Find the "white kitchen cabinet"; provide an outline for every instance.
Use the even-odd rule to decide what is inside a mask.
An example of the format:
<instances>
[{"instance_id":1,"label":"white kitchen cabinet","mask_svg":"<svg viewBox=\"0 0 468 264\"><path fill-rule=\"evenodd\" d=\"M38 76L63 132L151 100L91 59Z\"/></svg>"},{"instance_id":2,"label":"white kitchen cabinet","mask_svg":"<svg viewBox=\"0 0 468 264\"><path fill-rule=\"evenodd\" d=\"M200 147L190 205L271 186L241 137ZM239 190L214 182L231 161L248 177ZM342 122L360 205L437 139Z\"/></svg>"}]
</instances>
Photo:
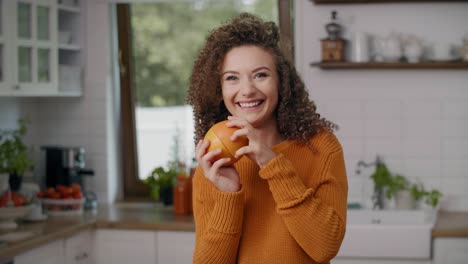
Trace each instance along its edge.
<instances>
[{"instance_id":1,"label":"white kitchen cabinet","mask_svg":"<svg viewBox=\"0 0 468 264\"><path fill-rule=\"evenodd\" d=\"M158 264L172 263L177 264L189 263L193 263L193 257L195 242L195 232L171 231L157 231L157 256Z\"/></svg>"},{"instance_id":2,"label":"white kitchen cabinet","mask_svg":"<svg viewBox=\"0 0 468 264\"><path fill-rule=\"evenodd\" d=\"M434 240L433 253L434 251L433 260L433 264L444 264L448 263L453 264L464 264L468 263L468 238L436 238Z\"/></svg>"},{"instance_id":3,"label":"white kitchen cabinet","mask_svg":"<svg viewBox=\"0 0 468 264\"><path fill-rule=\"evenodd\" d=\"M153 264L157 263L156 254L156 232L152 231L140 231L120 230L98 229L96 232L96 264L127 264L131 263L146 264Z\"/></svg>"},{"instance_id":4,"label":"white kitchen cabinet","mask_svg":"<svg viewBox=\"0 0 468 264\"><path fill-rule=\"evenodd\" d=\"M30 264L32 263L37 264L61 264L65 263L65 260L63 244L63 240L58 240L42 246L41 246L29 251L19 255L14 258L14 264Z\"/></svg>"},{"instance_id":5,"label":"white kitchen cabinet","mask_svg":"<svg viewBox=\"0 0 468 264\"><path fill-rule=\"evenodd\" d=\"M0 22L0 96L69 96L81 94L81 35L82 21L80 7L73 4L83 1L66 1L71 4L65 4L60 0L0 0Z\"/></svg>"},{"instance_id":6,"label":"white kitchen cabinet","mask_svg":"<svg viewBox=\"0 0 468 264\"><path fill-rule=\"evenodd\" d=\"M95 264L94 257L94 251L93 253L94 245L94 231L88 230L90 231L83 231L78 234L64 240L64 244L65 264Z\"/></svg>"},{"instance_id":7,"label":"white kitchen cabinet","mask_svg":"<svg viewBox=\"0 0 468 264\"><path fill-rule=\"evenodd\" d=\"M431 264L431 260L427 259L428 260L406 259L386 259L380 258L382 259L376 258L336 258L331 261L331 264Z\"/></svg>"}]
</instances>

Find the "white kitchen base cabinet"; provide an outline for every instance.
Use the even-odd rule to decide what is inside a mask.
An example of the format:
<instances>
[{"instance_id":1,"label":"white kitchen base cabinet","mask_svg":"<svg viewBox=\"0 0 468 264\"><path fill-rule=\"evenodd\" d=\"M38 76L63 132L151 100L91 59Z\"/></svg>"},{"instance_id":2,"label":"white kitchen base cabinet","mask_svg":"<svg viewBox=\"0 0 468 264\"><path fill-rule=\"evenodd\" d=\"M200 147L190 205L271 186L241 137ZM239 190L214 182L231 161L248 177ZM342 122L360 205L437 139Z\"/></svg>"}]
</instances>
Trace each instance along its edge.
<instances>
[{"instance_id":1,"label":"white kitchen base cabinet","mask_svg":"<svg viewBox=\"0 0 468 264\"><path fill-rule=\"evenodd\" d=\"M65 258L65 264L95 264L93 252L94 246L94 231L84 231L80 233L64 240Z\"/></svg>"},{"instance_id":2,"label":"white kitchen base cabinet","mask_svg":"<svg viewBox=\"0 0 468 264\"><path fill-rule=\"evenodd\" d=\"M84 231L65 239L60 239L42 246L36 248L14 257L14 263L17 264L87 264L93 264L95 263L93 255L93 231Z\"/></svg>"},{"instance_id":3,"label":"white kitchen base cabinet","mask_svg":"<svg viewBox=\"0 0 468 264\"><path fill-rule=\"evenodd\" d=\"M193 263L193 257L195 242L195 232L171 231L157 231L157 256L158 264L173 264Z\"/></svg>"},{"instance_id":4,"label":"white kitchen base cabinet","mask_svg":"<svg viewBox=\"0 0 468 264\"><path fill-rule=\"evenodd\" d=\"M14 263L17 264L61 264L65 263L65 258L63 244L63 240L59 240L34 249L19 255L14 258Z\"/></svg>"},{"instance_id":5,"label":"white kitchen base cabinet","mask_svg":"<svg viewBox=\"0 0 468 264\"><path fill-rule=\"evenodd\" d=\"M468 238L435 238L434 241L434 249L433 264L444 264L448 263L453 264L468 264Z\"/></svg>"},{"instance_id":6,"label":"white kitchen base cabinet","mask_svg":"<svg viewBox=\"0 0 468 264\"><path fill-rule=\"evenodd\" d=\"M156 232L152 231L140 231L99 229L96 232L96 264L130 264L134 263L143 264L156 264Z\"/></svg>"},{"instance_id":7,"label":"white kitchen base cabinet","mask_svg":"<svg viewBox=\"0 0 468 264\"><path fill-rule=\"evenodd\" d=\"M431 264L431 260L420 260L400 259L385 259L367 258L363 259L359 258L337 258L333 260L332 259L331 264Z\"/></svg>"}]
</instances>

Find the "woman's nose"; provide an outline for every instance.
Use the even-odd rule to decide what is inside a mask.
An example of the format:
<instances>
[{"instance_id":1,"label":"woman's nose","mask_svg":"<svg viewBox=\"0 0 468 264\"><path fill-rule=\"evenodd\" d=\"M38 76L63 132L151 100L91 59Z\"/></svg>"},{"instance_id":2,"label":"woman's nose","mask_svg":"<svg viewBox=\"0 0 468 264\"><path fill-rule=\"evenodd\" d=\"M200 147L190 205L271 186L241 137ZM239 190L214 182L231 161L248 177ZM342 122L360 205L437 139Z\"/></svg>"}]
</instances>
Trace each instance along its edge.
<instances>
[{"instance_id":1,"label":"woman's nose","mask_svg":"<svg viewBox=\"0 0 468 264\"><path fill-rule=\"evenodd\" d=\"M247 96L253 94L255 91L255 85L252 79L250 78L244 78L244 80L241 85L241 93L243 96Z\"/></svg>"}]
</instances>

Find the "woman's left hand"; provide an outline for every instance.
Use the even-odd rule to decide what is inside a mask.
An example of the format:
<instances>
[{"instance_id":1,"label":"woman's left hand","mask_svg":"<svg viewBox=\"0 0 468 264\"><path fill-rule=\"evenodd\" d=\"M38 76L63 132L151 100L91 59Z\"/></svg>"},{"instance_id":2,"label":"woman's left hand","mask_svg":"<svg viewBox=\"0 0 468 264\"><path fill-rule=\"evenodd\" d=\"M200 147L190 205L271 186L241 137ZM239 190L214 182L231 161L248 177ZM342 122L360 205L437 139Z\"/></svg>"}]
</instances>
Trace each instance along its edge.
<instances>
[{"instance_id":1,"label":"woman's left hand","mask_svg":"<svg viewBox=\"0 0 468 264\"><path fill-rule=\"evenodd\" d=\"M235 154L236 158L246 154L250 159L254 161L262 168L272 159L276 157L276 153L272 151L272 146L269 146L265 140L266 138L261 136L259 129L254 128L247 120L232 116L229 116L227 126L231 127L235 127L240 128L235 131L231 137L231 140L235 141L238 137L245 136L249 139L249 144L237 150Z\"/></svg>"}]
</instances>

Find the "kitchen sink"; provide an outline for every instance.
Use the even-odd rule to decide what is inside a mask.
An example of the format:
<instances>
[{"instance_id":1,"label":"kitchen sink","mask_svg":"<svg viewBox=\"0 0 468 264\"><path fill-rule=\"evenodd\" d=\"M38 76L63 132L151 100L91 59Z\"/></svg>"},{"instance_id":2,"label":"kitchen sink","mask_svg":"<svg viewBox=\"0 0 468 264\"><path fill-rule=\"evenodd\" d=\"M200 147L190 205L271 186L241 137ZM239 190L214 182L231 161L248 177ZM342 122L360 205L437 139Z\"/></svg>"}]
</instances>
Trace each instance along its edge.
<instances>
[{"instance_id":1,"label":"kitchen sink","mask_svg":"<svg viewBox=\"0 0 468 264\"><path fill-rule=\"evenodd\" d=\"M431 242L432 238L431 233L436 220L437 211L432 209L416 210L375 210L357 209L355 210L348 210L346 234L341 248L338 257L375 258L426 259L430 259L431 255Z\"/></svg>"}]
</instances>

